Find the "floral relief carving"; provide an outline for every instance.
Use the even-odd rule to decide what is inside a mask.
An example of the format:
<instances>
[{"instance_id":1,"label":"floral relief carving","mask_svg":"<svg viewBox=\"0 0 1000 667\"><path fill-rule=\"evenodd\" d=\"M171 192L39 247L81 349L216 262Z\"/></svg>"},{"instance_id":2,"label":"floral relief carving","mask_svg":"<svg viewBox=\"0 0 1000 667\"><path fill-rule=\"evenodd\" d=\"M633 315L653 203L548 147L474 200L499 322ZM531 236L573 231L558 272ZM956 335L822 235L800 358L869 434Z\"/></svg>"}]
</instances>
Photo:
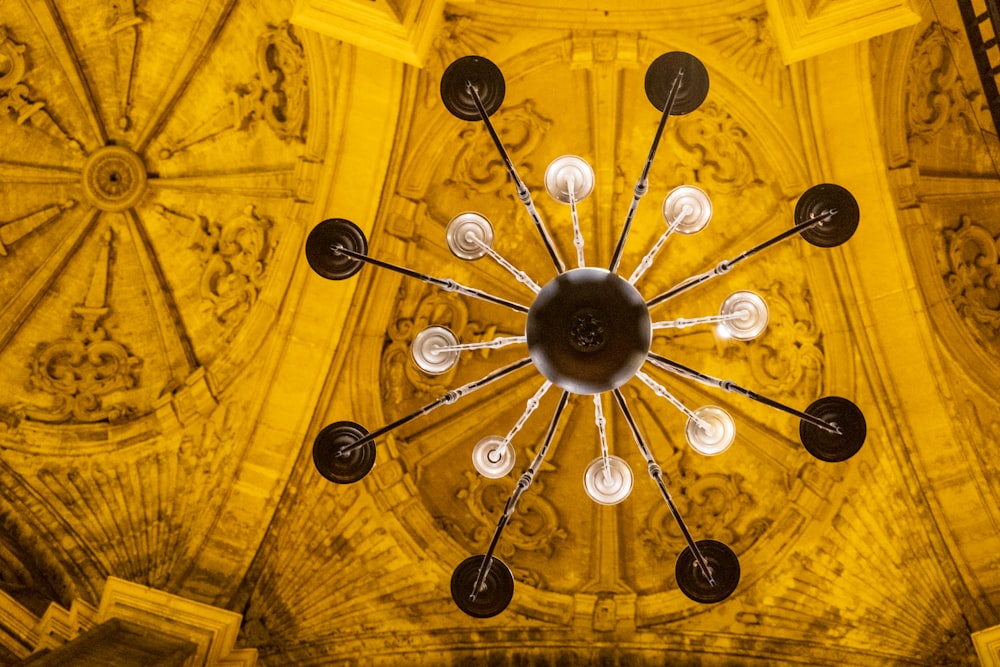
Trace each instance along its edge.
<instances>
[{"instance_id":1,"label":"floral relief carving","mask_svg":"<svg viewBox=\"0 0 1000 667\"><path fill-rule=\"evenodd\" d=\"M263 120L280 139L286 142L304 142L308 112L308 80L304 50L289 23L284 22L280 25L269 29L258 39L257 58L258 75L252 81L235 86L227 103L184 137L170 142L160 150L160 158L166 159L227 131L248 131L256 120Z\"/></svg>"},{"instance_id":2,"label":"floral relief carving","mask_svg":"<svg viewBox=\"0 0 1000 667\"><path fill-rule=\"evenodd\" d=\"M951 55L953 50L969 48L957 31L951 30L937 23L932 23L915 44L906 86L907 92L907 117L909 134L927 143L945 127L958 122L966 134L978 133L975 119L969 115L969 107L977 104L985 109L983 95L977 88L966 94L961 76Z\"/></svg>"},{"instance_id":3,"label":"floral relief carving","mask_svg":"<svg viewBox=\"0 0 1000 667\"><path fill-rule=\"evenodd\" d=\"M512 514L504 530L504 539L497 546L497 553L503 558L511 558L518 550L538 552L551 557L556 545L556 541L565 539L569 535L561 525L555 506L544 498L544 482L535 480L531 494L526 494L518 500L517 511ZM509 484L484 478L474 472L465 471L466 484L456 492L456 497L464 502L476 523L476 527L465 536L473 546L485 548L493 535L497 517L501 515L510 495Z\"/></svg>"},{"instance_id":4,"label":"floral relief carving","mask_svg":"<svg viewBox=\"0 0 1000 667\"><path fill-rule=\"evenodd\" d=\"M459 186L463 190L478 193L491 194L508 187L506 166L497 151L487 131L477 124L462 131L460 136L463 141L447 184ZM522 177L533 170L532 164L526 159L538 147L553 122L537 113L533 100L526 100L520 104L504 108L497 112L492 121L496 128L501 140Z\"/></svg>"},{"instance_id":5,"label":"floral relief carving","mask_svg":"<svg viewBox=\"0 0 1000 667\"><path fill-rule=\"evenodd\" d=\"M944 240L947 247L947 264L944 268L944 279L948 293L959 314L981 334L991 341L1000 333L1000 237L993 235L990 231L967 215L962 215L957 229L944 231Z\"/></svg>"},{"instance_id":6,"label":"floral relief carving","mask_svg":"<svg viewBox=\"0 0 1000 667\"><path fill-rule=\"evenodd\" d=\"M755 382L762 390L793 395L804 400L811 400L820 395L824 361L821 331L813 320L810 296L807 289L802 289L800 295L789 295L785 286L778 281L760 291L769 307L769 324L763 336L749 344L746 353L751 373Z\"/></svg>"},{"instance_id":7,"label":"floral relief carving","mask_svg":"<svg viewBox=\"0 0 1000 667\"><path fill-rule=\"evenodd\" d=\"M30 374L28 385L29 390L43 392L53 397L50 407L24 406L20 408L29 419L48 422L76 421L81 422L114 421L130 415L136 410L122 401L121 393L138 385L141 360L133 356L125 346L111 338L103 323L110 311L106 303L112 234L109 228L103 236L97 265L85 302L73 308L73 324L69 336L38 345L29 362Z\"/></svg>"},{"instance_id":8,"label":"floral relief carving","mask_svg":"<svg viewBox=\"0 0 1000 667\"><path fill-rule=\"evenodd\" d=\"M692 480L684 483L674 492L674 501L692 533L709 535L731 546L739 553L753 544L767 531L772 521L767 518L755 518L750 515L758 503L743 487L743 477L737 474L725 475L719 473L677 476L677 481ZM641 533L640 538L656 560L668 560L675 557L678 544L684 543L684 538L667 506L661 505L649 515L645 529Z\"/></svg>"},{"instance_id":9,"label":"floral relief carving","mask_svg":"<svg viewBox=\"0 0 1000 667\"><path fill-rule=\"evenodd\" d=\"M265 273L272 250L268 244L268 231L272 224L270 219L258 217L254 206L250 205L238 216L224 223L209 222L203 218L199 230L200 234L191 247L201 253L204 269L200 284L201 296L219 323L231 327L238 325L249 313L256 301L264 280Z\"/></svg>"},{"instance_id":10,"label":"floral relief carving","mask_svg":"<svg viewBox=\"0 0 1000 667\"><path fill-rule=\"evenodd\" d=\"M31 99L31 89L22 81L27 72L27 66L24 56L25 46L15 42L10 37L6 27L0 24L0 111L19 126L32 127L45 133L59 145L78 153L82 151L82 145L67 133L53 118L45 107L45 103Z\"/></svg>"},{"instance_id":11,"label":"floral relief carving","mask_svg":"<svg viewBox=\"0 0 1000 667\"><path fill-rule=\"evenodd\" d=\"M156 206L158 213L181 221L181 233L188 227L186 235L190 249L200 253L203 270L199 286L204 309L212 314L219 323L232 329L242 322L252 309L263 285L267 268L274 250L268 234L273 222L268 218L259 216L254 206L249 204L238 216L222 223L215 222L202 215L190 216L160 206Z\"/></svg>"}]
</instances>

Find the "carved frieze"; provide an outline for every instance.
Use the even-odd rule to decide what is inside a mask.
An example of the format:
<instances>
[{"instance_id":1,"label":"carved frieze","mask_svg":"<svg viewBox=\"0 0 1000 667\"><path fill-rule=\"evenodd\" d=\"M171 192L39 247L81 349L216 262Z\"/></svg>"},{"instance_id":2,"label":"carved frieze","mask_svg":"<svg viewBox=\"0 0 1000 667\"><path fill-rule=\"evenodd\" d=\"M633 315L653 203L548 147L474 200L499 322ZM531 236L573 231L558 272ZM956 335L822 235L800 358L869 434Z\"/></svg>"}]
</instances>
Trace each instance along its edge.
<instances>
[{"instance_id":1,"label":"carved frieze","mask_svg":"<svg viewBox=\"0 0 1000 667\"><path fill-rule=\"evenodd\" d=\"M101 240L99 255L88 293L83 303L73 308L73 322L68 336L38 345L29 361L30 374L28 389L50 395L51 403L47 406L28 405L23 407L24 414L30 419L54 423L67 421L90 422L119 420L136 411L125 401L122 393L138 385L141 360L131 354L124 345L112 339L103 324L110 312L107 300L112 234L109 228Z\"/></svg>"},{"instance_id":2,"label":"carved frieze","mask_svg":"<svg viewBox=\"0 0 1000 667\"><path fill-rule=\"evenodd\" d=\"M27 72L27 64L24 56L25 46L16 42L10 36L6 27L0 24L0 110L6 118L23 127L32 127L44 133L59 145L78 153L82 151L82 145L60 126L45 107L45 103L33 98L31 90L23 80Z\"/></svg>"},{"instance_id":3,"label":"carved frieze","mask_svg":"<svg viewBox=\"0 0 1000 667\"><path fill-rule=\"evenodd\" d=\"M185 136L169 142L160 152L160 158L165 159L227 131L249 131L256 121L263 120L280 139L286 142L301 142L305 140L308 112L308 79L304 50L287 21L278 26L270 28L258 38L257 57L257 76L247 83L236 85L227 103Z\"/></svg>"}]
</instances>

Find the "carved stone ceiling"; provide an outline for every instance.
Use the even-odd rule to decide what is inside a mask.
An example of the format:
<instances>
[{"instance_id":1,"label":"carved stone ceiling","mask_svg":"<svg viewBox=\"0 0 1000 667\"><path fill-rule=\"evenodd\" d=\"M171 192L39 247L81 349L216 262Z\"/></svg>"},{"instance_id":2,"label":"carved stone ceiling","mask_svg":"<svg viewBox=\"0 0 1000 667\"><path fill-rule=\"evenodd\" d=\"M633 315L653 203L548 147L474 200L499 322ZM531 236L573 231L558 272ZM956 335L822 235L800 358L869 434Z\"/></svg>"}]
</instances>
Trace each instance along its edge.
<instances>
[{"instance_id":1,"label":"carved stone ceiling","mask_svg":"<svg viewBox=\"0 0 1000 667\"><path fill-rule=\"evenodd\" d=\"M868 41L871 22L843 23L838 49L786 66L764 3L533 3L493 0L448 4L422 69L294 26L292 2L0 1L0 523L0 585L32 604L98 599L106 576L117 576L244 613L241 645L260 649L263 664L668 664L957 665L975 661L969 632L1000 623L996 404L998 331L996 138L973 86L953 11L921 4L920 23ZM706 62L712 85L704 106L669 122L621 263L627 276L663 230L660 202L674 184L699 185L713 198L714 218L699 235L672 237L638 288L648 298L788 228L798 196L815 182L839 182L857 195L863 215L858 233L845 247L826 251L794 238L654 311L654 320L708 316L736 289L754 289L770 305L769 329L752 343L723 339L710 327L658 330L652 348L680 362L801 409L822 395L848 396L865 410L870 434L862 452L843 464L822 464L804 451L790 415L653 370L649 372L687 406L720 405L736 418L737 442L720 457L700 457L683 441L684 415L636 380L623 389L694 537L725 541L740 557L742 580L732 599L711 607L691 602L675 587L674 560L685 544L614 404L604 401L611 452L628 460L637 478L632 496L617 507L595 506L583 492L583 469L601 452L590 397L571 397L551 450L497 547L517 581L512 607L492 620L467 619L451 602L448 582L455 564L486 549L513 483L541 444L559 393L551 390L514 440L518 463L510 476L494 481L475 474L468 454L480 437L507 434L543 380L527 368L380 438L373 474L354 486L332 486L312 466L311 441L324 424L347 418L375 430L525 355L523 346L464 353L456 368L438 377L420 373L409 357L412 338L429 324L447 326L465 343L524 333L524 315L370 267L343 283L327 283L308 270L301 247L310 228L325 217L349 217L368 232L371 255L528 304L532 293L489 259L462 263L446 247L445 226L458 212L477 210L493 221L497 249L543 285L555 273L483 127L451 117L439 101L439 77L453 58L475 52L498 63L506 76L507 98L492 119L566 260L575 258L569 212L541 189L545 167L561 154L580 154L596 168L596 190L579 208L588 264L607 266L659 117L644 95L647 63L669 50L688 50ZM822 17L835 3L812 3L808 15ZM421 3L387 3L400 16Z\"/></svg>"}]
</instances>

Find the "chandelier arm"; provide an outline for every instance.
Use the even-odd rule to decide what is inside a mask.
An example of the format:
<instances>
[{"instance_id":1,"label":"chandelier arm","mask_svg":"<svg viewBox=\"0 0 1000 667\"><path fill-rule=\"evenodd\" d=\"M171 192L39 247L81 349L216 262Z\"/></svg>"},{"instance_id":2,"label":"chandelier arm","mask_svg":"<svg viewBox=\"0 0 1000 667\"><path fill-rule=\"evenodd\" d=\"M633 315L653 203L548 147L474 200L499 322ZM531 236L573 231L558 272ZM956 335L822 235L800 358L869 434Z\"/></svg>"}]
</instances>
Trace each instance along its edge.
<instances>
[{"instance_id":1,"label":"chandelier arm","mask_svg":"<svg viewBox=\"0 0 1000 667\"><path fill-rule=\"evenodd\" d=\"M606 429L606 419L603 413L603 408L601 400L602 395L598 393L593 396L595 411L595 422L598 429L601 448L601 452L603 464L603 471L605 482L609 483L611 479L611 468L609 456L609 450Z\"/></svg>"},{"instance_id":2,"label":"chandelier arm","mask_svg":"<svg viewBox=\"0 0 1000 667\"><path fill-rule=\"evenodd\" d=\"M624 246L639 202L648 190L648 175L666 124L667 119L670 115L684 75L684 68L680 67L675 76L666 100L657 129L651 144L642 172L634 187L633 198L628 212L609 267L610 272L617 272Z\"/></svg>"},{"instance_id":3,"label":"chandelier arm","mask_svg":"<svg viewBox=\"0 0 1000 667\"><path fill-rule=\"evenodd\" d=\"M615 387L613 393L631 431L634 439L647 463L649 475L656 483L677 524L696 559L702 572L711 586L715 586L715 582L710 568L705 558L690 533L672 498L663 478L662 470L656 462L639 429L620 389Z\"/></svg>"},{"instance_id":4,"label":"chandelier arm","mask_svg":"<svg viewBox=\"0 0 1000 667\"><path fill-rule=\"evenodd\" d=\"M339 450L338 455L344 456L348 455L389 432L417 418L426 414L443 405L451 404L463 397L485 386L530 364L532 360L528 357L495 371L480 379L448 392L437 399L412 413L366 435L353 442L343 446Z\"/></svg>"},{"instance_id":5,"label":"chandelier arm","mask_svg":"<svg viewBox=\"0 0 1000 667\"><path fill-rule=\"evenodd\" d=\"M330 248L333 252L350 257L359 261L396 272L440 287L447 291L457 292L464 295L507 307L518 312L527 313L529 308L471 287L464 286L451 279L443 279L431 276L400 266L362 254L346 248L339 244Z\"/></svg>"},{"instance_id":6,"label":"chandelier arm","mask_svg":"<svg viewBox=\"0 0 1000 667\"><path fill-rule=\"evenodd\" d=\"M665 399L683 413L700 427L705 428L710 428L707 422L696 414L675 397L664 387L643 371L640 370L634 375L651 389L658 396Z\"/></svg>"},{"instance_id":7,"label":"chandelier arm","mask_svg":"<svg viewBox=\"0 0 1000 667\"><path fill-rule=\"evenodd\" d=\"M721 262L711 270L687 279L670 289L646 302L647 307L651 308L696 286L727 272L738 264L769 247L798 234L818 226L827 221L836 213L835 209L825 211L789 229L784 231L744 252L733 259Z\"/></svg>"},{"instance_id":8,"label":"chandelier arm","mask_svg":"<svg viewBox=\"0 0 1000 667\"><path fill-rule=\"evenodd\" d=\"M541 288L535 281L531 279L525 271L519 269L510 262L489 245L485 243L477 237L471 237L470 241L482 249L488 255L502 267L508 271L518 281L525 285L535 293L540 292Z\"/></svg>"},{"instance_id":9,"label":"chandelier arm","mask_svg":"<svg viewBox=\"0 0 1000 667\"><path fill-rule=\"evenodd\" d=\"M707 385L717 387L729 392L736 393L767 406L783 411L811 424L831 434L842 435L842 428L817 417L791 407L738 385L731 381L709 376L657 354L651 352L648 357L649 362L657 367L680 376L695 380Z\"/></svg>"},{"instance_id":10,"label":"chandelier arm","mask_svg":"<svg viewBox=\"0 0 1000 667\"><path fill-rule=\"evenodd\" d=\"M656 330L672 328L683 328L703 324L719 323L744 318L746 311L737 311L732 313L694 318L678 318L674 320L662 321L652 323L652 329Z\"/></svg>"},{"instance_id":11,"label":"chandelier arm","mask_svg":"<svg viewBox=\"0 0 1000 667\"><path fill-rule=\"evenodd\" d=\"M558 273L564 273L565 265L554 245L551 237L535 206L528 188L520 178L503 144L489 119L489 114L483 104L476 86L467 81L467 88L486 128L504 163L516 189L517 195L532 219L537 229Z\"/></svg>"},{"instance_id":12,"label":"chandelier arm","mask_svg":"<svg viewBox=\"0 0 1000 667\"><path fill-rule=\"evenodd\" d=\"M506 504L502 515L499 520L489 547L481 565L476 581L470 594L470 600L475 600L491 567L494 552L502 532L514 511L519 498L530 485L549 448L562 413L568 400L569 392L564 390L554 413L543 444L537 453L527 470L522 474Z\"/></svg>"},{"instance_id":13,"label":"chandelier arm","mask_svg":"<svg viewBox=\"0 0 1000 667\"><path fill-rule=\"evenodd\" d=\"M483 349L496 349L515 344L526 343L526 336L509 336L507 337L500 337L490 340L471 343L452 345L447 345L436 348L439 352L465 351Z\"/></svg>"},{"instance_id":14,"label":"chandelier arm","mask_svg":"<svg viewBox=\"0 0 1000 667\"><path fill-rule=\"evenodd\" d=\"M643 258L628 280L633 286L652 265L653 261L665 242L681 224L687 216L683 214L673 220L662 234ZM690 211L690 207L685 207L684 212Z\"/></svg>"},{"instance_id":15,"label":"chandelier arm","mask_svg":"<svg viewBox=\"0 0 1000 667\"><path fill-rule=\"evenodd\" d=\"M508 444L517 433L523 426L526 421L539 405L541 399L552 385L552 381L546 380L543 384L528 401L524 412L502 441L504 445Z\"/></svg>"},{"instance_id":16,"label":"chandelier arm","mask_svg":"<svg viewBox=\"0 0 1000 667\"><path fill-rule=\"evenodd\" d=\"M585 241L581 231L575 194L575 183L572 177L569 177L568 192L573 227L574 243L575 249L576 247L578 267L582 268L586 266L584 253Z\"/></svg>"}]
</instances>

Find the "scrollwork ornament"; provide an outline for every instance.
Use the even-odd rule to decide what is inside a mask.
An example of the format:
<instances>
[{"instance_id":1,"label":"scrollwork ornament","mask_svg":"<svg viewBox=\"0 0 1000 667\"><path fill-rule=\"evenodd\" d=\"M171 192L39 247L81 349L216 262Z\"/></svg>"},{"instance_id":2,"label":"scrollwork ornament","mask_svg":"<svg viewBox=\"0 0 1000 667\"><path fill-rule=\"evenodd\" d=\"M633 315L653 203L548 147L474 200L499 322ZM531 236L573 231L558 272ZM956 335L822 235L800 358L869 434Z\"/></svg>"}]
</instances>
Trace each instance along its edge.
<instances>
[{"instance_id":1,"label":"scrollwork ornament","mask_svg":"<svg viewBox=\"0 0 1000 667\"><path fill-rule=\"evenodd\" d=\"M527 494L518 500L517 509L508 522L504 534L505 538L498 546L499 555L504 558L511 558L518 550L541 553L547 557L553 554L557 541L566 539L568 533L561 527L559 516L554 505L543 497L543 482L535 480L533 494ZM496 517L503 512L510 493L503 481L488 480L470 471L465 471L466 486L457 490L456 497L465 503L476 523L476 527L466 536L470 543L476 547L487 547L493 533Z\"/></svg>"},{"instance_id":2,"label":"scrollwork ornament","mask_svg":"<svg viewBox=\"0 0 1000 667\"><path fill-rule=\"evenodd\" d=\"M679 512L685 517L689 529L696 534L707 534L740 550L744 550L761 538L772 522L765 518L751 516L757 504L755 500L743 487L743 477L737 474L728 475L713 473L705 475L696 475L693 480L679 489L674 498ZM677 545L684 543L684 538L667 506L662 506L649 515L646 527L641 534L642 541L656 560L669 559L676 553Z\"/></svg>"},{"instance_id":3,"label":"scrollwork ornament","mask_svg":"<svg viewBox=\"0 0 1000 667\"><path fill-rule=\"evenodd\" d=\"M936 23L932 23L915 44L907 82L907 118L910 135L926 143L948 125L959 123L966 134L979 133L974 118L969 116L968 108L981 94L977 91L965 94L961 76L951 54L953 50L968 48L956 32Z\"/></svg>"},{"instance_id":4,"label":"scrollwork ornament","mask_svg":"<svg viewBox=\"0 0 1000 667\"><path fill-rule=\"evenodd\" d=\"M487 131L477 125L462 132L463 144L459 151L448 183L457 185L464 190L484 194L494 194L507 186L508 174L503 160L499 157ZM527 100L521 104L504 108L498 111L493 122L500 130L501 139L523 178L532 171L532 165L525 159L536 150L553 122L537 113L533 100Z\"/></svg>"},{"instance_id":5,"label":"scrollwork ornament","mask_svg":"<svg viewBox=\"0 0 1000 667\"><path fill-rule=\"evenodd\" d=\"M268 231L272 222L255 214L255 206L245 208L242 214L222 224L210 223L201 217L200 236L191 246L201 253L204 266L201 282L201 295L219 323L228 327L235 327L247 316L255 303L264 281L265 273L271 252L268 242Z\"/></svg>"},{"instance_id":6,"label":"scrollwork ornament","mask_svg":"<svg viewBox=\"0 0 1000 667\"><path fill-rule=\"evenodd\" d=\"M258 41L258 70L262 85L260 101L261 113L265 121L282 141L302 140L308 110L307 73L303 47L294 35L289 23L285 22L277 27L266 32Z\"/></svg>"},{"instance_id":7,"label":"scrollwork ornament","mask_svg":"<svg viewBox=\"0 0 1000 667\"><path fill-rule=\"evenodd\" d=\"M132 388L138 383L138 370L142 362L131 354L125 346L111 339L102 323L110 312L106 300L111 234L110 229L104 235L97 266L85 302L73 308L73 326L69 336L38 345L29 363L28 390L48 393L52 398L51 407L23 406L23 412L30 419L56 423L71 420L82 422L117 421L130 416L135 409L121 402L119 394Z\"/></svg>"},{"instance_id":8,"label":"scrollwork ornament","mask_svg":"<svg viewBox=\"0 0 1000 667\"><path fill-rule=\"evenodd\" d=\"M959 227L955 230L945 230L944 235L947 251L948 264L944 278L948 293L957 311L985 337L992 342L1000 332L1000 237L996 237L967 215L961 215Z\"/></svg>"}]
</instances>

